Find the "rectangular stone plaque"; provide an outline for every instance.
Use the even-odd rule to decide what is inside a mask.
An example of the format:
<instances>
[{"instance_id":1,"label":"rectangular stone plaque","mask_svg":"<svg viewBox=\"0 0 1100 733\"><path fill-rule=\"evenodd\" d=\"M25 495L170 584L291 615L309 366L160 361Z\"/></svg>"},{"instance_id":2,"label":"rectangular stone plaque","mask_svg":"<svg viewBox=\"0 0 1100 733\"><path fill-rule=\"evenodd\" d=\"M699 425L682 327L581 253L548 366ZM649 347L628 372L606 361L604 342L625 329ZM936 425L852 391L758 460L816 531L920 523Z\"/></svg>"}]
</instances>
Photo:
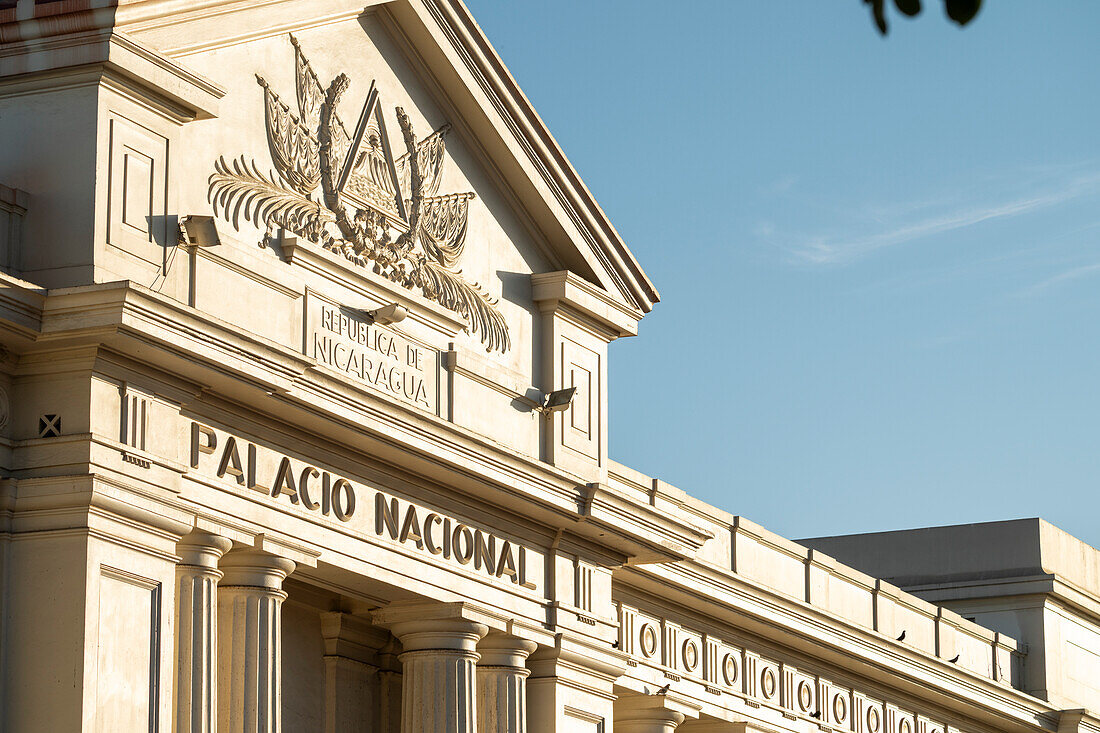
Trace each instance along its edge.
<instances>
[{"instance_id":1,"label":"rectangular stone plaque","mask_svg":"<svg viewBox=\"0 0 1100 733\"><path fill-rule=\"evenodd\" d=\"M438 350L391 327L371 324L362 312L338 304L307 289L305 301L304 353L325 366L402 401L434 414L439 414L440 355Z\"/></svg>"}]
</instances>

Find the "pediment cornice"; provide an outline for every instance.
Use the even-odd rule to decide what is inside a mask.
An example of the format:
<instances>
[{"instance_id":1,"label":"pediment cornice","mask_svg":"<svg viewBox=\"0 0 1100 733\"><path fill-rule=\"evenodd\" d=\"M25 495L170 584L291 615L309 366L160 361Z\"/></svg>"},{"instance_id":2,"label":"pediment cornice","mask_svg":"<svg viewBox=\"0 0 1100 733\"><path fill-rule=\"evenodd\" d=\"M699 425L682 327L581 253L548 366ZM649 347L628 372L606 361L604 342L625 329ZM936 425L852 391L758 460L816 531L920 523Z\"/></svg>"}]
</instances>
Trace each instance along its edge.
<instances>
[{"instance_id":1,"label":"pediment cornice","mask_svg":"<svg viewBox=\"0 0 1100 733\"><path fill-rule=\"evenodd\" d=\"M597 283L636 309L647 313L659 299L658 292L565 155L465 6L455 0L398 0L385 6L388 13L418 51L418 56L443 84L469 124L476 124L482 116L485 126L477 128L484 146L498 159L508 156L515 168L497 165L520 194L527 188L535 189L546 212L531 212L550 240L560 247L572 247L591 268ZM489 147L488 128L499 137L499 146Z\"/></svg>"}]
</instances>

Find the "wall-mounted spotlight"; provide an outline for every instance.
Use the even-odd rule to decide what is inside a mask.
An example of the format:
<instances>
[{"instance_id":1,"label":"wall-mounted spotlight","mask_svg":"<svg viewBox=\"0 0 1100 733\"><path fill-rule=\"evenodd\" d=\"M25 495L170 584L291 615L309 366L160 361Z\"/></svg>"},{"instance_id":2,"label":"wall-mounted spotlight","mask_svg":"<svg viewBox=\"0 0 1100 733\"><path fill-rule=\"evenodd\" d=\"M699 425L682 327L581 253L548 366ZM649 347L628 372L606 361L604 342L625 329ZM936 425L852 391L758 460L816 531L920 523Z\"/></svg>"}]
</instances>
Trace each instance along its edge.
<instances>
[{"instance_id":1,"label":"wall-mounted spotlight","mask_svg":"<svg viewBox=\"0 0 1100 733\"><path fill-rule=\"evenodd\" d=\"M179 218L180 244L186 246L209 247L221 244L213 216L197 215L188 215Z\"/></svg>"},{"instance_id":2,"label":"wall-mounted spotlight","mask_svg":"<svg viewBox=\"0 0 1100 733\"><path fill-rule=\"evenodd\" d=\"M407 317L408 313L406 308L396 303L391 304L371 310L367 310L363 311L365 316L369 323L380 325L390 325L402 321Z\"/></svg>"},{"instance_id":3,"label":"wall-mounted spotlight","mask_svg":"<svg viewBox=\"0 0 1100 733\"><path fill-rule=\"evenodd\" d=\"M543 412L548 413L560 412L568 409L571 405L577 390L576 386L554 391L549 394L541 408Z\"/></svg>"}]
</instances>

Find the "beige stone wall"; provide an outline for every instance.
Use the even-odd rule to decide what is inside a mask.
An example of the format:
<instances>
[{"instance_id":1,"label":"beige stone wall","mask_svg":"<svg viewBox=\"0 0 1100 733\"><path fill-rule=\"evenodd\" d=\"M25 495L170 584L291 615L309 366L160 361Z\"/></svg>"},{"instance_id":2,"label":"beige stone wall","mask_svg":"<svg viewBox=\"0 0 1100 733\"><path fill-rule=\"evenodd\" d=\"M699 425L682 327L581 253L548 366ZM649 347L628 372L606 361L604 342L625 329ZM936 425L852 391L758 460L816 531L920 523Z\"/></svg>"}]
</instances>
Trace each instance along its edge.
<instances>
[{"instance_id":1,"label":"beige stone wall","mask_svg":"<svg viewBox=\"0 0 1100 733\"><path fill-rule=\"evenodd\" d=\"M34 3L0 7L0 136L0 183L23 192L19 258L0 264L0 415L0 725L4 730L351 731L741 731L927 733L1092 729L1091 716L1069 714L1019 689L1017 642L612 461L607 454L608 343L631 334L658 296L459 2L214 2ZM256 225L257 200L337 218L341 210L316 189L298 194L286 169L276 181L269 132L261 76L295 115L302 74L291 33L324 87L341 72L350 80L337 114L352 128L374 79L391 143L401 144L395 106L404 107L419 138L449 123L439 193L470 193L459 283L480 283L490 298L459 304L394 276L379 234L355 261L306 224ZM219 158L223 183L256 177L236 225L207 199ZM1049 622L1075 648L1096 648L1087 628ZM1092 695L1083 663L1059 705ZM563 411L545 409L549 393L577 388ZM404 321L376 323L375 308L405 307ZM393 150L370 159L397 178ZM418 229L412 246L434 257Z\"/></svg>"}]
</instances>

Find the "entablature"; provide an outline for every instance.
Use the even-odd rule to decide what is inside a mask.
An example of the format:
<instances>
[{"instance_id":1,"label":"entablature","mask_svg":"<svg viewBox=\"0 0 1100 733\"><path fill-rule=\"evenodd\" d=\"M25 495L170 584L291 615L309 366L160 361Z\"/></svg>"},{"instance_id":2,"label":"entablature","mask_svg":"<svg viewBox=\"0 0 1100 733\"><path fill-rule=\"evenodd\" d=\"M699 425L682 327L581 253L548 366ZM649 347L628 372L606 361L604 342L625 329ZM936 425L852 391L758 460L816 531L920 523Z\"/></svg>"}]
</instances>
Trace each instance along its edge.
<instances>
[{"instance_id":1,"label":"entablature","mask_svg":"<svg viewBox=\"0 0 1100 733\"><path fill-rule=\"evenodd\" d=\"M10 348L16 353L53 352L76 344L96 344L169 373L181 374L202 389L203 399L218 394L230 404L249 404L272 420L281 421L288 436L300 431L312 439L355 448L357 454L391 464L506 510L515 511L550 528L561 527L619 555L622 561L665 561L691 556L709 536L690 523L622 496L606 487L594 488L566 472L509 450L449 422L343 380L331 379L313 369L313 361L288 348L248 334L134 284L121 282L52 291L45 299L31 290L14 299L38 314L42 328L32 341L11 341Z\"/></svg>"},{"instance_id":2,"label":"entablature","mask_svg":"<svg viewBox=\"0 0 1100 733\"><path fill-rule=\"evenodd\" d=\"M1011 687L1010 669L997 668L1001 675L992 679L941 655L928 654L889 637L730 572L689 562L625 568L615 573L613 594L620 616L620 646L630 657L628 675L637 689L659 683L699 701L705 712L726 710L725 715L773 716L777 725L789 721L826 729L900 731L900 720L909 720L908 730L1056 730L1058 712L1048 704ZM1016 643L993 632L989 655L1001 653L1011 668ZM859 727L854 727L854 716L862 716Z\"/></svg>"}]
</instances>

